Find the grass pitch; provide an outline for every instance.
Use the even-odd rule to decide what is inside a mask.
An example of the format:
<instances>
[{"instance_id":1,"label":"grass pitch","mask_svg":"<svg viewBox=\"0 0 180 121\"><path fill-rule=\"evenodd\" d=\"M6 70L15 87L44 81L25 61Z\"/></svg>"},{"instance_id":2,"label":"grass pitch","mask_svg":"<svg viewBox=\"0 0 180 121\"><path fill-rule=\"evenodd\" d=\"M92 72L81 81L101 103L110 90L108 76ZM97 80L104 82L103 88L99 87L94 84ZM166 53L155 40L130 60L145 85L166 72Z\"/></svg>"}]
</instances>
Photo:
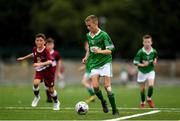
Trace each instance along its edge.
<instances>
[{"instance_id":1,"label":"grass pitch","mask_svg":"<svg viewBox=\"0 0 180 121\"><path fill-rule=\"evenodd\" d=\"M41 100L36 108L31 108L31 102L34 98L31 85L27 85L23 86L0 86L0 120L107 120L111 119L116 120L120 120L124 118L130 120L180 120L180 86L176 86L170 87L166 86L160 87L155 87L153 98L154 104L155 102L156 108L151 110L147 105L145 109L140 109L138 108L140 101L139 92L139 88L135 87L131 88L118 85L113 85L112 87L115 94L116 100L117 105L121 116L113 116L110 109L108 114L103 113L100 102L97 98L95 102L88 103L89 107L89 112L85 115L79 115L76 113L74 108L76 103L80 101L84 101L88 98L88 94L85 88L80 85L68 86L63 90L57 89L59 97L58 97L61 103L61 107L60 111L53 111L52 109L53 103L46 103L46 98L44 88L42 85L40 89ZM157 113L146 115L141 115L151 111L158 111ZM106 94L102 87L103 94L107 101L108 101ZM137 114L138 116L132 117ZM109 107L110 107L109 101L108 103Z\"/></svg>"}]
</instances>

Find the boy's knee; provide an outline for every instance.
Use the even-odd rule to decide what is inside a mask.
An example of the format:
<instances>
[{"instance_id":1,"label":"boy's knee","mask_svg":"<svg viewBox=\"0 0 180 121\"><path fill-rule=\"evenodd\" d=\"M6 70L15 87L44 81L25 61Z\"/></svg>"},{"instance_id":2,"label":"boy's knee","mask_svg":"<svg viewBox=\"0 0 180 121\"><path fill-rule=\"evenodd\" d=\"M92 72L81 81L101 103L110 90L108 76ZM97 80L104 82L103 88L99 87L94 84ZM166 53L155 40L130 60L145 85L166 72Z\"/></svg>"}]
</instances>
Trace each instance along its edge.
<instances>
[{"instance_id":1,"label":"boy's knee","mask_svg":"<svg viewBox=\"0 0 180 121\"><path fill-rule=\"evenodd\" d=\"M108 95L112 95L113 93L112 94L112 90L111 86L107 86L106 88L105 86L105 89Z\"/></svg>"},{"instance_id":2,"label":"boy's knee","mask_svg":"<svg viewBox=\"0 0 180 121\"><path fill-rule=\"evenodd\" d=\"M55 91L54 88L50 87L48 87L48 91L51 93L53 93Z\"/></svg>"},{"instance_id":3,"label":"boy's knee","mask_svg":"<svg viewBox=\"0 0 180 121\"><path fill-rule=\"evenodd\" d=\"M141 88L140 92L141 90L141 92L145 92L145 88Z\"/></svg>"}]
</instances>

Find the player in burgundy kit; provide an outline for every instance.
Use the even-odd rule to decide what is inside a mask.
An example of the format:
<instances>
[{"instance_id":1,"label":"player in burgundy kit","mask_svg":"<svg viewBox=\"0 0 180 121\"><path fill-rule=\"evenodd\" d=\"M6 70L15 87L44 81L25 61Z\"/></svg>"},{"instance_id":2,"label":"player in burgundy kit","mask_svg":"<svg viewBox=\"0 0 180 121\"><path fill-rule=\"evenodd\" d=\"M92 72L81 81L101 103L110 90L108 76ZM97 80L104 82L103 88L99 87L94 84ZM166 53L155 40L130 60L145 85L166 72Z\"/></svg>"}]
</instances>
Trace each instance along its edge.
<instances>
[{"instance_id":1,"label":"player in burgundy kit","mask_svg":"<svg viewBox=\"0 0 180 121\"><path fill-rule=\"evenodd\" d=\"M63 87L64 89L64 68L62 64L62 60L59 52L55 50L54 49L55 43L54 39L50 38L49 37L46 41L46 45L47 49L49 49L52 59L52 65L53 71L55 75L55 80L56 80L60 81L58 82L62 90ZM52 100L51 96L47 90L46 89L47 98L47 102L52 102Z\"/></svg>"},{"instance_id":2,"label":"player in burgundy kit","mask_svg":"<svg viewBox=\"0 0 180 121\"><path fill-rule=\"evenodd\" d=\"M54 105L53 110L59 110L60 108L60 103L57 97L57 93L55 89L54 88L54 74L52 66L52 59L49 51L45 46L45 40L46 38L44 34L40 33L36 35L35 41L36 47L33 48L33 53L30 54L23 57L18 58L17 60L20 61L30 58L34 58L34 62L33 67L34 67L36 71L35 76L33 83L33 89L35 97L33 101L32 102L32 107L36 107L40 99L39 90L39 86L42 79L44 82L46 87L48 87L48 90L50 94L54 101Z\"/></svg>"}]
</instances>

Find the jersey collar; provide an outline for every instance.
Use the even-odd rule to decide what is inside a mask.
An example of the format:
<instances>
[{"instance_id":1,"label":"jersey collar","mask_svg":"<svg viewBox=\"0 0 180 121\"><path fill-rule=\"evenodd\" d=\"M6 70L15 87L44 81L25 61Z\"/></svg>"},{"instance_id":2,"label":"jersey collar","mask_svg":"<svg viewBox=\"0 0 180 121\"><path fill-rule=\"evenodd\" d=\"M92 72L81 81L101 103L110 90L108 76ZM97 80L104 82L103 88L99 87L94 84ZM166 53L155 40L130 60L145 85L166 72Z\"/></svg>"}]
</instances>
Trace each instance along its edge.
<instances>
[{"instance_id":1,"label":"jersey collar","mask_svg":"<svg viewBox=\"0 0 180 121\"><path fill-rule=\"evenodd\" d=\"M153 53L153 48L151 46L151 50L148 52L146 51L144 47L142 49L145 53L149 55L152 51Z\"/></svg>"},{"instance_id":2,"label":"jersey collar","mask_svg":"<svg viewBox=\"0 0 180 121\"><path fill-rule=\"evenodd\" d=\"M93 38L98 35L101 31L101 29L99 29L97 33L93 36L91 36L91 31L90 33L89 31L89 36L90 36Z\"/></svg>"},{"instance_id":3,"label":"jersey collar","mask_svg":"<svg viewBox=\"0 0 180 121\"><path fill-rule=\"evenodd\" d=\"M39 50L37 47L37 52L41 53L42 52L44 51L45 47L44 45L43 49Z\"/></svg>"}]
</instances>

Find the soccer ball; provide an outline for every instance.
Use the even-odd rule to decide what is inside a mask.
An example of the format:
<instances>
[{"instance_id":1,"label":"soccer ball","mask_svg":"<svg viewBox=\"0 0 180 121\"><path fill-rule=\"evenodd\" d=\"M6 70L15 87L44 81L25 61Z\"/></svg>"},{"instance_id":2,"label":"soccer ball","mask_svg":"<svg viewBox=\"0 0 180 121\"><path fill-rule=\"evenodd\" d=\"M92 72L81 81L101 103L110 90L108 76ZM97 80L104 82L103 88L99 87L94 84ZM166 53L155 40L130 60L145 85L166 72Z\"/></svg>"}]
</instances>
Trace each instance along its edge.
<instances>
[{"instance_id":1,"label":"soccer ball","mask_svg":"<svg viewBox=\"0 0 180 121\"><path fill-rule=\"evenodd\" d=\"M78 102L75 106L75 109L77 113L81 115L85 115L88 111L89 108L87 103L83 101Z\"/></svg>"}]
</instances>

